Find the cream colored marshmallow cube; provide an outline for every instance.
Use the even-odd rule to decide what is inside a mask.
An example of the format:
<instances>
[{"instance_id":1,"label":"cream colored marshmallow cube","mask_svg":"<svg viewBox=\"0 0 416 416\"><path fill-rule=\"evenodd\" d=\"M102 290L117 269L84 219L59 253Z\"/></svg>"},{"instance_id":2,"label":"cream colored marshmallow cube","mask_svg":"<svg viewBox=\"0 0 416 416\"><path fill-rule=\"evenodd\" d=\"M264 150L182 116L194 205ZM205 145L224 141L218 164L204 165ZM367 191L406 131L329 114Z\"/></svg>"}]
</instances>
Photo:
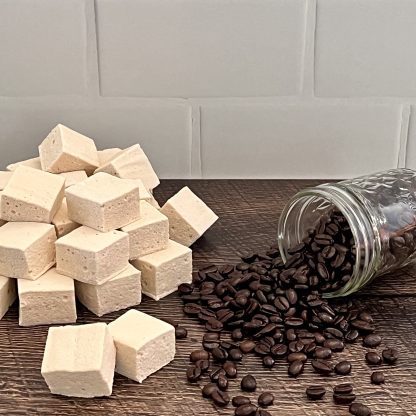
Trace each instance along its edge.
<instances>
[{"instance_id":1,"label":"cream colored marshmallow cube","mask_svg":"<svg viewBox=\"0 0 416 416\"><path fill-rule=\"evenodd\" d=\"M145 201L141 201L140 206L141 218L138 220L121 228L121 230L129 234L130 252L130 261L148 254L168 248L169 238L169 226L168 219L155 208Z\"/></svg>"},{"instance_id":2,"label":"cream colored marshmallow cube","mask_svg":"<svg viewBox=\"0 0 416 416\"><path fill-rule=\"evenodd\" d=\"M59 176L24 166L20 166L15 170L13 175L2 192L0 203L1 211L0 216L3 220L10 221L22 221L51 223L54 216L60 207L64 196L64 179Z\"/></svg>"},{"instance_id":3,"label":"cream colored marshmallow cube","mask_svg":"<svg viewBox=\"0 0 416 416\"><path fill-rule=\"evenodd\" d=\"M101 284L116 276L129 266L129 239L128 234L120 231L114 231L103 233L88 227L83 226L62 237L56 241L56 250L57 272L68 276L79 281L91 284Z\"/></svg>"},{"instance_id":4,"label":"cream colored marshmallow cube","mask_svg":"<svg viewBox=\"0 0 416 416\"><path fill-rule=\"evenodd\" d=\"M4 276L0 276L0 320L5 315L9 308L14 302L17 296L16 285L16 279L9 278Z\"/></svg>"},{"instance_id":5,"label":"cream colored marshmallow cube","mask_svg":"<svg viewBox=\"0 0 416 416\"><path fill-rule=\"evenodd\" d=\"M136 381L140 383L149 376L165 366L174 359L175 353L175 332L173 326L144 313L132 309L127 312L114 321L109 324L109 329L116 345L116 372Z\"/></svg>"},{"instance_id":6,"label":"cream colored marshmallow cube","mask_svg":"<svg viewBox=\"0 0 416 416\"><path fill-rule=\"evenodd\" d=\"M218 217L208 206L187 187L185 187L167 201L160 211L169 218L170 238L179 243L189 247L199 238L217 221Z\"/></svg>"},{"instance_id":7,"label":"cream colored marshmallow cube","mask_svg":"<svg viewBox=\"0 0 416 416\"><path fill-rule=\"evenodd\" d=\"M160 182L150 163L150 162L140 145L136 144L118 153L105 164L97 169L95 173L101 172L105 172L117 177L127 179L141 179L147 189L153 189L158 186Z\"/></svg>"},{"instance_id":8,"label":"cream colored marshmallow cube","mask_svg":"<svg viewBox=\"0 0 416 416\"><path fill-rule=\"evenodd\" d=\"M69 219L68 215L68 211L67 207L66 198L64 198L60 208L53 218L52 223L55 227L57 236L59 238L69 233L81 225Z\"/></svg>"},{"instance_id":9,"label":"cream colored marshmallow cube","mask_svg":"<svg viewBox=\"0 0 416 416\"><path fill-rule=\"evenodd\" d=\"M13 174L13 172L7 171L0 171L0 191L2 191L6 186L10 179Z\"/></svg>"},{"instance_id":10,"label":"cream colored marshmallow cube","mask_svg":"<svg viewBox=\"0 0 416 416\"><path fill-rule=\"evenodd\" d=\"M169 239L168 247L164 250L149 254L133 261L132 264L142 272L142 293L156 300L158 300L176 291L178 287L181 283L192 283L192 251L186 247Z\"/></svg>"},{"instance_id":11,"label":"cream colored marshmallow cube","mask_svg":"<svg viewBox=\"0 0 416 416\"><path fill-rule=\"evenodd\" d=\"M100 316L129 307L137 305L141 303L141 272L135 268L131 264L125 270L108 281L100 285L92 285L77 281L75 282L76 296L81 303L96 315Z\"/></svg>"},{"instance_id":12,"label":"cream colored marshmallow cube","mask_svg":"<svg viewBox=\"0 0 416 416\"><path fill-rule=\"evenodd\" d=\"M22 278L31 280L35 280L55 264L55 247L56 235L54 226L49 224L29 222L8 222L0 228L0 274L7 277Z\"/></svg>"},{"instance_id":13,"label":"cream colored marshmallow cube","mask_svg":"<svg viewBox=\"0 0 416 416\"><path fill-rule=\"evenodd\" d=\"M100 167L104 165L105 164L117 154L122 151L121 150L120 148L107 148L109 149L105 149L98 151L99 165Z\"/></svg>"},{"instance_id":14,"label":"cream colored marshmallow cube","mask_svg":"<svg viewBox=\"0 0 416 416\"><path fill-rule=\"evenodd\" d=\"M120 228L140 218L140 202L139 187L134 181L120 179L105 173L98 173L84 181L66 189L66 195L69 218L76 222L104 232Z\"/></svg>"},{"instance_id":15,"label":"cream colored marshmallow cube","mask_svg":"<svg viewBox=\"0 0 416 416\"><path fill-rule=\"evenodd\" d=\"M19 325L23 326L46 325L62 323L71 323L76 322L77 316L76 311L74 279L57 273L55 268L52 268L36 280L32 281L22 279L18 279L19 311Z\"/></svg>"},{"instance_id":16,"label":"cream colored marshmallow cube","mask_svg":"<svg viewBox=\"0 0 416 416\"><path fill-rule=\"evenodd\" d=\"M22 166L30 167L34 169L41 170L42 170L40 159L39 157L29 159L25 160L8 165L6 168L9 171L13 171L17 169L17 167Z\"/></svg>"},{"instance_id":17,"label":"cream colored marshmallow cube","mask_svg":"<svg viewBox=\"0 0 416 416\"><path fill-rule=\"evenodd\" d=\"M53 327L49 328L41 369L41 373L52 393L67 396L90 398L111 395L114 375L116 349L107 325L103 323L95 323L86 325Z\"/></svg>"},{"instance_id":18,"label":"cream colored marshmallow cube","mask_svg":"<svg viewBox=\"0 0 416 416\"><path fill-rule=\"evenodd\" d=\"M52 173L58 173L83 170L90 174L99 166L98 153L95 144L93 140L59 123L43 141L39 147L39 151L42 169Z\"/></svg>"},{"instance_id":19,"label":"cream colored marshmallow cube","mask_svg":"<svg viewBox=\"0 0 416 416\"><path fill-rule=\"evenodd\" d=\"M88 177L85 171L83 170L78 170L80 171L65 172L58 174L61 176L65 179L65 188L67 188L78 183L83 181L87 179Z\"/></svg>"}]
</instances>

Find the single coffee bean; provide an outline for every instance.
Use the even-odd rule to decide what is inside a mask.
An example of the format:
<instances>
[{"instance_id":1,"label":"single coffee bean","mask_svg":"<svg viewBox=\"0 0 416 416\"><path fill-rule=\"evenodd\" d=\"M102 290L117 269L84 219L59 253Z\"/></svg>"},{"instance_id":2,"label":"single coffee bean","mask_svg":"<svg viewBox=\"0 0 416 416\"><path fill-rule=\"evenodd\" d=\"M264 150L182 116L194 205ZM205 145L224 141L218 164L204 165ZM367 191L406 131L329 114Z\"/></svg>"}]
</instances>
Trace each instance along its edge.
<instances>
[{"instance_id":1,"label":"single coffee bean","mask_svg":"<svg viewBox=\"0 0 416 416\"><path fill-rule=\"evenodd\" d=\"M254 416L256 412L257 408L255 405L248 403L250 404L244 404L240 406L235 409L235 416Z\"/></svg>"},{"instance_id":2,"label":"single coffee bean","mask_svg":"<svg viewBox=\"0 0 416 416\"><path fill-rule=\"evenodd\" d=\"M333 399L335 403L343 405L352 403L356 398L356 396L354 393L344 394L340 394L334 393L333 395Z\"/></svg>"},{"instance_id":3,"label":"single coffee bean","mask_svg":"<svg viewBox=\"0 0 416 416\"><path fill-rule=\"evenodd\" d=\"M223 407L227 406L230 401L230 397L229 396L226 392L219 390L216 391L215 390L211 396L211 398L217 406Z\"/></svg>"},{"instance_id":4,"label":"single coffee bean","mask_svg":"<svg viewBox=\"0 0 416 416\"><path fill-rule=\"evenodd\" d=\"M375 329L374 325L368 322L358 319L351 322L351 326L359 331L363 333L371 333L375 331Z\"/></svg>"},{"instance_id":5,"label":"single coffee bean","mask_svg":"<svg viewBox=\"0 0 416 416\"><path fill-rule=\"evenodd\" d=\"M299 360L295 361L293 361L290 365L288 369L288 372L289 376L297 378L296 377L303 373L304 367L304 362Z\"/></svg>"},{"instance_id":6,"label":"single coffee bean","mask_svg":"<svg viewBox=\"0 0 416 416\"><path fill-rule=\"evenodd\" d=\"M261 393L258 399L258 404L262 407L267 407L273 405L274 401L274 396L273 394L268 392Z\"/></svg>"},{"instance_id":7,"label":"single coffee bean","mask_svg":"<svg viewBox=\"0 0 416 416\"><path fill-rule=\"evenodd\" d=\"M248 340L244 340L246 341L242 341L239 346L240 350L245 354L254 351L256 344L254 341Z\"/></svg>"},{"instance_id":8,"label":"single coffee bean","mask_svg":"<svg viewBox=\"0 0 416 416\"><path fill-rule=\"evenodd\" d=\"M188 333L186 328L178 326L178 327L175 328L175 338L178 339L185 339L187 337Z\"/></svg>"},{"instance_id":9,"label":"single coffee bean","mask_svg":"<svg viewBox=\"0 0 416 416\"><path fill-rule=\"evenodd\" d=\"M218 388L222 391L226 391L228 389L229 381L228 383L228 378L224 375L220 374L217 380L217 384Z\"/></svg>"},{"instance_id":10,"label":"single coffee bean","mask_svg":"<svg viewBox=\"0 0 416 416\"><path fill-rule=\"evenodd\" d=\"M272 355L278 358L279 358L283 357L287 355L288 349L287 345L283 344L277 344L273 346L270 351ZM240 347L241 349L241 344Z\"/></svg>"},{"instance_id":11,"label":"single coffee bean","mask_svg":"<svg viewBox=\"0 0 416 416\"><path fill-rule=\"evenodd\" d=\"M397 350L393 348L387 348L382 351L382 355L385 362L389 364L393 364L397 361L398 357L399 354Z\"/></svg>"},{"instance_id":12,"label":"single coffee bean","mask_svg":"<svg viewBox=\"0 0 416 416\"><path fill-rule=\"evenodd\" d=\"M194 350L190 355L190 361L193 362L199 361L202 360L208 360L209 358L209 354L207 351L201 350Z\"/></svg>"},{"instance_id":13,"label":"single coffee bean","mask_svg":"<svg viewBox=\"0 0 416 416\"><path fill-rule=\"evenodd\" d=\"M230 378L236 378L237 376L237 368L235 364L233 362L227 361L227 362L223 364L223 368L227 377Z\"/></svg>"},{"instance_id":14,"label":"single coffee bean","mask_svg":"<svg viewBox=\"0 0 416 416\"><path fill-rule=\"evenodd\" d=\"M319 360L312 360L311 363L312 366L317 373L326 375L330 374L333 370L332 365L328 363L325 361L321 360L317 359Z\"/></svg>"},{"instance_id":15,"label":"single coffee bean","mask_svg":"<svg viewBox=\"0 0 416 416\"><path fill-rule=\"evenodd\" d=\"M324 342L323 346L330 349L335 352L342 352L345 347L344 343L341 340L333 338L332 339L328 339Z\"/></svg>"},{"instance_id":16,"label":"single coffee bean","mask_svg":"<svg viewBox=\"0 0 416 416\"><path fill-rule=\"evenodd\" d=\"M263 357L263 363L264 367L268 368L272 368L275 364L275 360L270 356L268 355Z\"/></svg>"},{"instance_id":17,"label":"single coffee bean","mask_svg":"<svg viewBox=\"0 0 416 416\"><path fill-rule=\"evenodd\" d=\"M350 343L355 342L359 335L359 332L355 329L351 330L349 330L345 335L344 340L345 338L345 341Z\"/></svg>"},{"instance_id":18,"label":"single coffee bean","mask_svg":"<svg viewBox=\"0 0 416 416\"><path fill-rule=\"evenodd\" d=\"M216 382L217 382L219 378L221 375L224 376L226 375L225 370L222 368L216 368L210 372L210 377L211 381Z\"/></svg>"},{"instance_id":19,"label":"single coffee bean","mask_svg":"<svg viewBox=\"0 0 416 416\"><path fill-rule=\"evenodd\" d=\"M368 364L373 365L379 365L382 363L382 359L380 355L378 353L371 351L369 352L367 352L365 357Z\"/></svg>"},{"instance_id":20,"label":"single coffee bean","mask_svg":"<svg viewBox=\"0 0 416 416\"><path fill-rule=\"evenodd\" d=\"M335 372L340 375L346 375L350 374L352 366L350 362L348 361L342 361L338 363L337 363L334 368Z\"/></svg>"},{"instance_id":21,"label":"single coffee bean","mask_svg":"<svg viewBox=\"0 0 416 416\"><path fill-rule=\"evenodd\" d=\"M365 336L363 340L363 346L366 347L371 348L375 348L380 345L382 340L381 336L380 336L376 334L370 334L366 336Z\"/></svg>"},{"instance_id":22,"label":"single coffee bean","mask_svg":"<svg viewBox=\"0 0 416 416\"><path fill-rule=\"evenodd\" d=\"M327 359L331 358L332 354L332 350L330 348L322 347L317 347L314 352L314 356L319 359Z\"/></svg>"},{"instance_id":23,"label":"single coffee bean","mask_svg":"<svg viewBox=\"0 0 416 416\"><path fill-rule=\"evenodd\" d=\"M370 408L360 403L352 403L349 408L349 411L352 415L357 416L371 416L372 413Z\"/></svg>"},{"instance_id":24,"label":"single coffee bean","mask_svg":"<svg viewBox=\"0 0 416 416\"><path fill-rule=\"evenodd\" d=\"M353 392L353 388L352 384L348 383L341 383L343 384L339 384L334 387L334 394L343 395L343 394L346 395L350 394Z\"/></svg>"},{"instance_id":25,"label":"single coffee bean","mask_svg":"<svg viewBox=\"0 0 416 416\"><path fill-rule=\"evenodd\" d=\"M217 385L213 383L209 383L203 387L202 392L203 397L208 398L210 398L214 392L218 390Z\"/></svg>"},{"instance_id":26,"label":"single coffee bean","mask_svg":"<svg viewBox=\"0 0 416 416\"><path fill-rule=\"evenodd\" d=\"M244 337L242 332L240 328L237 328L233 330L231 334L231 338L235 341L238 341L243 339Z\"/></svg>"},{"instance_id":27,"label":"single coffee bean","mask_svg":"<svg viewBox=\"0 0 416 416\"><path fill-rule=\"evenodd\" d=\"M371 374L371 382L374 384L379 385L384 383L385 382L385 378L384 374L380 371L376 371Z\"/></svg>"},{"instance_id":28,"label":"single coffee bean","mask_svg":"<svg viewBox=\"0 0 416 416\"><path fill-rule=\"evenodd\" d=\"M241 406L245 404L250 404L251 402L251 401L248 397L239 395L240 396L237 396L233 397L232 401L232 405L235 407L237 407Z\"/></svg>"},{"instance_id":29,"label":"single coffee bean","mask_svg":"<svg viewBox=\"0 0 416 416\"><path fill-rule=\"evenodd\" d=\"M195 361L195 366L201 369L201 372L205 373L206 372L209 370L210 366L210 361L208 360L200 360L196 362Z\"/></svg>"},{"instance_id":30,"label":"single coffee bean","mask_svg":"<svg viewBox=\"0 0 416 416\"><path fill-rule=\"evenodd\" d=\"M223 327L223 323L220 321L214 318L210 318L206 323L206 329L211 332L218 332L222 331Z\"/></svg>"},{"instance_id":31,"label":"single coffee bean","mask_svg":"<svg viewBox=\"0 0 416 416\"><path fill-rule=\"evenodd\" d=\"M216 347L218 348L214 348L211 352L213 359L214 359L219 362L224 362L227 360L228 356L228 352L224 349L220 347Z\"/></svg>"},{"instance_id":32,"label":"single coffee bean","mask_svg":"<svg viewBox=\"0 0 416 416\"><path fill-rule=\"evenodd\" d=\"M289 354L287 357L287 361L290 363L298 360L304 362L308 359L307 358L306 354L305 354L301 352L296 352Z\"/></svg>"},{"instance_id":33,"label":"single coffee bean","mask_svg":"<svg viewBox=\"0 0 416 416\"><path fill-rule=\"evenodd\" d=\"M234 348L232 348L228 353L230 359L234 361L241 361L243 357L243 355L240 349Z\"/></svg>"},{"instance_id":34,"label":"single coffee bean","mask_svg":"<svg viewBox=\"0 0 416 416\"><path fill-rule=\"evenodd\" d=\"M203 336L203 341L206 342L215 342L220 340L220 334L218 333L205 333Z\"/></svg>"},{"instance_id":35,"label":"single coffee bean","mask_svg":"<svg viewBox=\"0 0 416 416\"><path fill-rule=\"evenodd\" d=\"M318 385L313 385L308 387L307 386L306 393L307 397L311 400L318 400L322 399L326 392L326 390L324 386Z\"/></svg>"},{"instance_id":36,"label":"single coffee bean","mask_svg":"<svg viewBox=\"0 0 416 416\"><path fill-rule=\"evenodd\" d=\"M188 368L186 373L188 381L192 383L197 382L200 378L202 374L202 372L200 368L194 366Z\"/></svg>"},{"instance_id":37,"label":"single coffee bean","mask_svg":"<svg viewBox=\"0 0 416 416\"><path fill-rule=\"evenodd\" d=\"M251 375L247 375L243 377L241 381L241 389L244 391L251 392L255 391L257 387L257 383L255 378Z\"/></svg>"}]
</instances>

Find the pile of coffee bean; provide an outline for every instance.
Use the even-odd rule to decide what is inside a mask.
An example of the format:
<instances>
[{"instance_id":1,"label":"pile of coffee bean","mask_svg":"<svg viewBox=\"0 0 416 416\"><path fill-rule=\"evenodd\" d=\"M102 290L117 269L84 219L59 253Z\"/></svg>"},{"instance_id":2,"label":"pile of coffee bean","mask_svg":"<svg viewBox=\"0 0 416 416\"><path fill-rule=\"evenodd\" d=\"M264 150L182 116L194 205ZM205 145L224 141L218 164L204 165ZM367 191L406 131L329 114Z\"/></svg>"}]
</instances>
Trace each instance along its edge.
<instances>
[{"instance_id":1,"label":"pile of coffee bean","mask_svg":"<svg viewBox=\"0 0 416 416\"><path fill-rule=\"evenodd\" d=\"M350 300L329 301L321 297L323 293L339 289L351 279L356 256L354 240L348 223L339 211L334 211L322 216L314 229L308 230L308 234L300 244L289 250L290 258L284 263L277 247L273 246L264 253L251 253L243 257L241 262L235 265L208 265L195 274L193 284L181 284L178 289L184 305L183 310L186 315L197 318L206 328L202 343L203 349L192 352L190 359L192 364L187 371L188 382L209 381L202 390L203 397L209 398L218 406L227 406L230 401L236 406L235 415L270 415L262 408L273 403L273 395L263 391L256 406L245 396L237 396L231 399L227 392L229 379L237 378L239 364L245 354L253 353L259 356L264 366L271 369L278 361L287 361L288 376L296 378L303 373L305 365L309 362L315 372L324 375L349 375L353 368L349 361L341 360L334 367L329 360L334 354L343 351L347 343L353 343L363 336L363 346L370 349L365 357L370 366L377 366L383 362L393 365L397 358L397 350L388 348L379 355L375 350L382 342L381 336L374 334L375 328L372 317L366 311L358 310ZM334 390L333 398L336 404L349 405L356 399L351 384L340 384ZM325 386L309 386L305 392L310 400L321 400L325 394ZM245 375L241 381L241 391L254 392L257 388L256 379L251 375ZM355 415L368 415L372 412L363 404L354 404L349 411ZM384 375L378 370L371 377L371 383L378 384L384 383Z\"/></svg>"}]
</instances>

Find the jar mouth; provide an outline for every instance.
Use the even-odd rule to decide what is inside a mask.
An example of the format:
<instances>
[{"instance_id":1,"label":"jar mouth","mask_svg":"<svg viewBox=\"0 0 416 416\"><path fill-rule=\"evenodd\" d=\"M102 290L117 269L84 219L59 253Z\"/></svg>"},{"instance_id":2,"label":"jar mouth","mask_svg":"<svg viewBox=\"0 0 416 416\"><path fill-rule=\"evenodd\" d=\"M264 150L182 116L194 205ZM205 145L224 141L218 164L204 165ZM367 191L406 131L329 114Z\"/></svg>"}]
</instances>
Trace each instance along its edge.
<instances>
[{"instance_id":1,"label":"jar mouth","mask_svg":"<svg viewBox=\"0 0 416 416\"><path fill-rule=\"evenodd\" d=\"M305 225L306 217L305 213L313 211L317 217L334 206L343 214L349 224L355 242L356 252L356 259L350 281L336 291L323 293L323 296L327 298L346 296L357 291L373 278L381 262L381 239L377 226L364 201L340 184L324 184L316 187L303 190L297 193L286 206L280 217L278 227L278 243L280 252L284 263L289 258L288 249L302 241L305 236L305 230L309 224Z\"/></svg>"}]
</instances>

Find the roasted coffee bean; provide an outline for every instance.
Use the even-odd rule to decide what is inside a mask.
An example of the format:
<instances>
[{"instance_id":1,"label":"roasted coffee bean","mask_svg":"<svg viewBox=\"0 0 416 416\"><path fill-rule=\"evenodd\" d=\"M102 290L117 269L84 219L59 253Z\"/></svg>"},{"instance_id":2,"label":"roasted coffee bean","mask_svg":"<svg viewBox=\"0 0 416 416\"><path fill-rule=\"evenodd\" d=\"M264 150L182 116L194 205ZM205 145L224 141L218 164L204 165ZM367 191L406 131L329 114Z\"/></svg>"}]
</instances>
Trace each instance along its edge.
<instances>
[{"instance_id":1,"label":"roasted coffee bean","mask_svg":"<svg viewBox=\"0 0 416 416\"><path fill-rule=\"evenodd\" d=\"M232 405L235 407L237 407L241 406L245 404L250 404L251 402L251 401L248 397L239 395L240 396L237 396L233 397L232 401Z\"/></svg>"},{"instance_id":2,"label":"roasted coffee bean","mask_svg":"<svg viewBox=\"0 0 416 416\"><path fill-rule=\"evenodd\" d=\"M370 408L366 406L363 404L355 402L350 405L349 410L350 413L355 416L371 416L372 413Z\"/></svg>"},{"instance_id":3,"label":"roasted coffee bean","mask_svg":"<svg viewBox=\"0 0 416 416\"><path fill-rule=\"evenodd\" d=\"M346 342L347 342L351 343L356 341L356 340L359 336L359 332L355 329L351 330L350 330L346 333L344 338Z\"/></svg>"},{"instance_id":4,"label":"roasted coffee bean","mask_svg":"<svg viewBox=\"0 0 416 416\"><path fill-rule=\"evenodd\" d=\"M380 355L378 353L371 351L372 352L367 352L365 357L368 364L373 365L379 365L382 363L382 359Z\"/></svg>"},{"instance_id":5,"label":"roasted coffee bean","mask_svg":"<svg viewBox=\"0 0 416 416\"><path fill-rule=\"evenodd\" d=\"M352 384L348 383L341 383L343 384L336 385L334 388L334 393L340 395L347 395L352 393L353 392L353 388Z\"/></svg>"},{"instance_id":6,"label":"roasted coffee bean","mask_svg":"<svg viewBox=\"0 0 416 416\"><path fill-rule=\"evenodd\" d=\"M380 371L376 371L371 374L371 381L372 383L377 385L382 384L385 382L385 378L384 374Z\"/></svg>"},{"instance_id":7,"label":"roasted coffee bean","mask_svg":"<svg viewBox=\"0 0 416 416\"><path fill-rule=\"evenodd\" d=\"M313 385L306 388L306 393L307 397L311 400L319 400L323 398L326 392L326 390L324 386L318 385Z\"/></svg>"},{"instance_id":8,"label":"roasted coffee bean","mask_svg":"<svg viewBox=\"0 0 416 416\"><path fill-rule=\"evenodd\" d=\"M312 360L311 363L312 366L316 372L322 374L327 375L331 373L332 373L333 369L331 365L327 362L322 360L317 359L319 360Z\"/></svg>"},{"instance_id":9,"label":"roasted coffee bean","mask_svg":"<svg viewBox=\"0 0 416 416\"><path fill-rule=\"evenodd\" d=\"M365 336L363 340L363 346L370 348L375 348L380 345L382 340L381 336L380 336L376 334L370 334L366 336Z\"/></svg>"},{"instance_id":10,"label":"roasted coffee bean","mask_svg":"<svg viewBox=\"0 0 416 416\"><path fill-rule=\"evenodd\" d=\"M200 378L202 374L202 372L200 368L194 366L188 368L186 373L188 381L192 383L197 382Z\"/></svg>"},{"instance_id":11,"label":"roasted coffee bean","mask_svg":"<svg viewBox=\"0 0 416 416\"><path fill-rule=\"evenodd\" d=\"M297 377L301 374L303 373L304 367L304 362L299 360L295 361L294 361L289 365L288 370L288 372L289 376L293 377Z\"/></svg>"},{"instance_id":12,"label":"roasted coffee bean","mask_svg":"<svg viewBox=\"0 0 416 416\"><path fill-rule=\"evenodd\" d=\"M178 288L179 295L182 295L191 294L193 291L194 290L192 285L187 283L183 283L179 285Z\"/></svg>"},{"instance_id":13,"label":"roasted coffee bean","mask_svg":"<svg viewBox=\"0 0 416 416\"><path fill-rule=\"evenodd\" d=\"M335 352L338 352L343 351L343 350L345 347L344 343L340 340L336 339L332 338L334 339L328 339L324 342L323 346L326 348L328 348Z\"/></svg>"},{"instance_id":14,"label":"roasted coffee bean","mask_svg":"<svg viewBox=\"0 0 416 416\"><path fill-rule=\"evenodd\" d=\"M225 376L226 374L225 370L222 368L217 368L213 370L212 370L210 374L210 377L211 381L216 382L217 382L220 376Z\"/></svg>"},{"instance_id":15,"label":"roasted coffee bean","mask_svg":"<svg viewBox=\"0 0 416 416\"><path fill-rule=\"evenodd\" d=\"M210 342L215 341L219 341L220 339L220 334L218 333L205 333L203 336L203 341Z\"/></svg>"},{"instance_id":16,"label":"roasted coffee bean","mask_svg":"<svg viewBox=\"0 0 416 416\"><path fill-rule=\"evenodd\" d=\"M314 352L314 356L319 359L327 359L331 358L332 354L332 350L330 348L324 347L317 347Z\"/></svg>"},{"instance_id":17,"label":"roasted coffee bean","mask_svg":"<svg viewBox=\"0 0 416 416\"><path fill-rule=\"evenodd\" d=\"M275 364L275 360L269 355L263 357L263 363L264 367L268 368L272 368Z\"/></svg>"},{"instance_id":18,"label":"roasted coffee bean","mask_svg":"<svg viewBox=\"0 0 416 416\"><path fill-rule=\"evenodd\" d=\"M270 351L272 355L276 357L276 358L280 358L286 356L288 352L288 348L287 345L283 344L277 344L273 346ZM241 344L240 347L241 349Z\"/></svg>"},{"instance_id":19,"label":"roasted coffee bean","mask_svg":"<svg viewBox=\"0 0 416 416\"><path fill-rule=\"evenodd\" d=\"M202 392L203 397L208 398L210 398L214 392L218 390L217 385L213 383L209 383L203 387Z\"/></svg>"},{"instance_id":20,"label":"roasted coffee bean","mask_svg":"<svg viewBox=\"0 0 416 416\"><path fill-rule=\"evenodd\" d=\"M234 329L231 334L231 338L235 341L238 341L243 339L244 337L242 332L240 328L236 328L238 329Z\"/></svg>"},{"instance_id":21,"label":"roasted coffee bean","mask_svg":"<svg viewBox=\"0 0 416 416\"><path fill-rule=\"evenodd\" d=\"M256 412L257 408L255 405L248 403L250 404L244 404L240 406L235 409L235 416L254 416Z\"/></svg>"},{"instance_id":22,"label":"roasted coffee bean","mask_svg":"<svg viewBox=\"0 0 416 416\"><path fill-rule=\"evenodd\" d=\"M202 360L208 360L209 358L209 354L207 351L201 350L194 350L190 355L190 361L193 362L194 362Z\"/></svg>"},{"instance_id":23,"label":"roasted coffee bean","mask_svg":"<svg viewBox=\"0 0 416 416\"><path fill-rule=\"evenodd\" d=\"M224 362L227 360L228 356L228 352L224 349L220 347L216 347L218 348L214 348L211 352L213 359L220 362Z\"/></svg>"},{"instance_id":24,"label":"roasted coffee bean","mask_svg":"<svg viewBox=\"0 0 416 416\"><path fill-rule=\"evenodd\" d=\"M186 329L186 328L178 326L178 327L175 328L175 338L178 339L185 339L187 337L188 333Z\"/></svg>"},{"instance_id":25,"label":"roasted coffee bean","mask_svg":"<svg viewBox=\"0 0 416 416\"><path fill-rule=\"evenodd\" d=\"M384 360L387 364L393 364L397 361L398 357L399 354L397 350L393 348L387 348L382 351L382 355Z\"/></svg>"},{"instance_id":26,"label":"roasted coffee bean","mask_svg":"<svg viewBox=\"0 0 416 416\"><path fill-rule=\"evenodd\" d=\"M336 328L333 328L329 327L331 328L326 328L323 333L327 338L336 338L341 339L343 338L343 334L342 331L341 331Z\"/></svg>"},{"instance_id":27,"label":"roasted coffee bean","mask_svg":"<svg viewBox=\"0 0 416 416\"><path fill-rule=\"evenodd\" d=\"M211 396L211 398L217 406L223 407L227 406L230 401L230 397L229 396L226 392L219 390L216 391L215 390Z\"/></svg>"},{"instance_id":28,"label":"roasted coffee bean","mask_svg":"<svg viewBox=\"0 0 416 416\"><path fill-rule=\"evenodd\" d=\"M349 404L353 402L356 398L356 396L354 393L344 394L340 394L334 393L333 395L333 399L335 403L342 405Z\"/></svg>"},{"instance_id":29,"label":"roasted coffee bean","mask_svg":"<svg viewBox=\"0 0 416 416\"><path fill-rule=\"evenodd\" d=\"M374 321L371 315L366 311L361 311L359 314L359 318L363 321L370 323L373 323Z\"/></svg>"},{"instance_id":30,"label":"roasted coffee bean","mask_svg":"<svg viewBox=\"0 0 416 416\"><path fill-rule=\"evenodd\" d=\"M216 382L218 387L221 391L226 391L228 388L228 380L226 376L221 374L220 374Z\"/></svg>"},{"instance_id":31,"label":"roasted coffee bean","mask_svg":"<svg viewBox=\"0 0 416 416\"><path fill-rule=\"evenodd\" d=\"M241 381L241 388L242 390L247 392L251 392L255 391L257 387L257 383L255 378L251 375L247 375L243 377Z\"/></svg>"},{"instance_id":32,"label":"roasted coffee bean","mask_svg":"<svg viewBox=\"0 0 416 416\"><path fill-rule=\"evenodd\" d=\"M195 362L195 366L201 369L201 372L205 373L206 372L209 370L210 366L210 361L208 360L200 360Z\"/></svg>"},{"instance_id":33,"label":"roasted coffee bean","mask_svg":"<svg viewBox=\"0 0 416 416\"><path fill-rule=\"evenodd\" d=\"M373 324L369 322L358 319L351 321L351 326L359 331L363 333L371 333L375 331L375 328Z\"/></svg>"},{"instance_id":34,"label":"roasted coffee bean","mask_svg":"<svg viewBox=\"0 0 416 416\"><path fill-rule=\"evenodd\" d=\"M223 368L227 377L232 379L237 377L237 373L238 373L236 365L232 362L228 361L223 364Z\"/></svg>"},{"instance_id":35,"label":"roasted coffee bean","mask_svg":"<svg viewBox=\"0 0 416 416\"><path fill-rule=\"evenodd\" d=\"M187 315L193 316L197 316L200 312L202 308L200 305L193 303L187 303L183 308L183 312Z\"/></svg>"},{"instance_id":36,"label":"roasted coffee bean","mask_svg":"<svg viewBox=\"0 0 416 416\"><path fill-rule=\"evenodd\" d=\"M299 327L303 325L304 325L304 323L303 319L294 317L289 317L285 319L284 322L287 327Z\"/></svg>"},{"instance_id":37,"label":"roasted coffee bean","mask_svg":"<svg viewBox=\"0 0 416 416\"><path fill-rule=\"evenodd\" d=\"M254 341L249 340L245 340L240 343L239 347L242 352L243 353L245 354L254 351L256 344Z\"/></svg>"},{"instance_id":38,"label":"roasted coffee bean","mask_svg":"<svg viewBox=\"0 0 416 416\"><path fill-rule=\"evenodd\" d=\"M206 323L206 325L205 326L208 331L213 332L218 332L222 331L223 327L223 323L214 318L210 318Z\"/></svg>"},{"instance_id":39,"label":"roasted coffee bean","mask_svg":"<svg viewBox=\"0 0 416 416\"><path fill-rule=\"evenodd\" d=\"M348 361L342 361L338 363L337 363L334 368L335 372L340 375L346 375L350 374L352 366L350 362Z\"/></svg>"},{"instance_id":40,"label":"roasted coffee bean","mask_svg":"<svg viewBox=\"0 0 416 416\"><path fill-rule=\"evenodd\" d=\"M233 361L241 361L243 357L243 355L240 349L234 348L232 348L232 349L228 351L229 359L231 359Z\"/></svg>"},{"instance_id":41,"label":"roasted coffee bean","mask_svg":"<svg viewBox=\"0 0 416 416\"><path fill-rule=\"evenodd\" d=\"M294 361L299 361L297 360L304 362L307 360L307 355L301 352L293 352L295 353L290 353L287 357L287 361L290 363Z\"/></svg>"},{"instance_id":42,"label":"roasted coffee bean","mask_svg":"<svg viewBox=\"0 0 416 416\"><path fill-rule=\"evenodd\" d=\"M263 407L267 407L273 405L274 401L274 396L272 393L266 392L264 392L259 396L258 401L259 406Z\"/></svg>"},{"instance_id":43,"label":"roasted coffee bean","mask_svg":"<svg viewBox=\"0 0 416 416\"><path fill-rule=\"evenodd\" d=\"M202 344L205 350L207 351L211 351L215 348L218 348L220 346L219 342L203 342Z\"/></svg>"}]
</instances>

